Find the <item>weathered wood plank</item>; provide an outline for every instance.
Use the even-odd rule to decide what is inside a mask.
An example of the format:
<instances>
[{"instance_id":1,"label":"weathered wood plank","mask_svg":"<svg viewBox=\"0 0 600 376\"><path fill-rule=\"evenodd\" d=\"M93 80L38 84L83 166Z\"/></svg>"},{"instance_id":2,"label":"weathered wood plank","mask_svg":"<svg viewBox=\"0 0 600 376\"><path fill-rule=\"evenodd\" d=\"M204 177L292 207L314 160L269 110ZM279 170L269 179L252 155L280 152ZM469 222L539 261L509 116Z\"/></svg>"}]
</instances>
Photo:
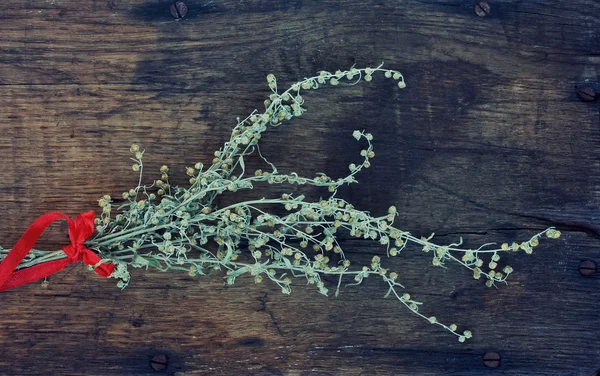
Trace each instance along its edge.
<instances>
[{"instance_id":1,"label":"weathered wood plank","mask_svg":"<svg viewBox=\"0 0 600 376\"><path fill-rule=\"evenodd\" d=\"M361 148L349 136L354 128L368 129L376 137L374 166L359 177L361 183L340 193L360 207L379 214L392 203L403 209L397 223L418 235L437 233L442 241L451 242L463 235L467 244L522 239L551 224L565 232L564 240L544 242L534 255L512 254L509 263L516 269L511 285L492 291L458 268L438 269L417 249L388 262L399 272L410 293L428 303L424 309L441 319L467 326L476 334L472 341L462 345L401 309L375 280L344 290L339 298L325 298L308 287L296 286L291 296L282 296L273 285L255 285L248 279L233 287L223 287L219 276L196 280L184 274L135 271L131 285L122 291L77 265L51 278L47 290L36 284L0 294L0 344L8 355L0 359L0 374L22 374L150 375L149 359L160 352L169 355L168 374L347 375L481 375L494 372L509 375L592 375L600 369L600 351L595 345L600 325L598 278L581 278L576 269L581 258L598 258L598 203L600 195L599 104L579 102L573 91L575 83L598 79L600 43L600 4L593 1L493 1L489 18L477 18L469 1L340 2L326 1L189 1L189 16L174 22L164 1L12 0L0 12L0 151L4 158L0 200L6 214L0 223L1 245L11 246L37 214L57 209L73 215L91 208L102 193L118 194L134 185L137 178L129 172L128 147L134 141L146 148L149 174L164 162L181 171L198 160L206 162L227 137L233 120L259 106L267 93L264 77L271 72L287 84L320 70L384 62L404 72L409 86L402 92L384 79L351 87L318 91L307 96L308 114L266 134L261 151L284 171L343 173ZM345 239L343 245L356 261L365 263L382 249L367 242ZM57 226L41 240L51 249L65 243L64 228ZM486 370L480 358L490 349L502 354L501 368ZM279 195L282 188L266 186L240 197ZM309 195L315 199L327 192L311 189ZM174 183L184 183L183 172Z\"/></svg>"}]
</instances>

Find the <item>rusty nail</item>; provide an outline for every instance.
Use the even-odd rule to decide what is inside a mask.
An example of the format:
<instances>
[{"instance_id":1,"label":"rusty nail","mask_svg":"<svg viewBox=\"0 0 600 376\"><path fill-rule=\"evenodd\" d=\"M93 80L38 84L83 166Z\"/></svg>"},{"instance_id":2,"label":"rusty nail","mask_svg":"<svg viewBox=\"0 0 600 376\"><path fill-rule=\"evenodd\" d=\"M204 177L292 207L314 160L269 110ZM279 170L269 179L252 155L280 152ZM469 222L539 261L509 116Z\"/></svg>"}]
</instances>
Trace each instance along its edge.
<instances>
[{"instance_id":1,"label":"rusty nail","mask_svg":"<svg viewBox=\"0 0 600 376\"><path fill-rule=\"evenodd\" d=\"M577 94L579 98L583 101L592 101L596 99L596 93L593 87L589 85L585 85L587 86L582 86L577 89Z\"/></svg>"},{"instance_id":2,"label":"rusty nail","mask_svg":"<svg viewBox=\"0 0 600 376\"><path fill-rule=\"evenodd\" d=\"M584 260L579 263L579 265L578 270L581 275L587 277L589 277L593 275L597 272L597 266L595 262L591 260Z\"/></svg>"},{"instance_id":3,"label":"rusty nail","mask_svg":"<svg viewBox=\"0 0 600 376\"><path fill-rule=\"evenodd\" d=\"M474 8L477 15L481 17L485 17L489 15L491 12L491 8L487 1L481 1L476 3Z\"/></svg>"},{"instance_id":4,"label":"rusty nail","mask_svg":"<svg viewBox=\"0 0 600 376\"><path fill-rule=\"evenodd\" d=\"M172 4L170 8L170 12L173 17L177 19L180 19L186 16L188 11L188 8L184 1L177 1Z\"/></svg>"},{"instance_id":5,"label":"rusty nail","mask_svg":"<svg viewBox=\"0 0 600 376\"><path fill-rule=\"evenodd\" d=\"M162 371L167 369L168 365L168 359L165 354L160 354L153 357L150 362L151 368L155 371Z\"/></svg>"},{"instance_id":6,"label":"rusty nail","mask_svg":"<svg viewBox=\"0 0 600 376\"><path fill-rule=\"evenodd\" d=\"M483 362L486 367L491 368L498 368L500 364L501 357L500 356L497 352L487 352L483 357Z\"/></svg>"}]
</instances>

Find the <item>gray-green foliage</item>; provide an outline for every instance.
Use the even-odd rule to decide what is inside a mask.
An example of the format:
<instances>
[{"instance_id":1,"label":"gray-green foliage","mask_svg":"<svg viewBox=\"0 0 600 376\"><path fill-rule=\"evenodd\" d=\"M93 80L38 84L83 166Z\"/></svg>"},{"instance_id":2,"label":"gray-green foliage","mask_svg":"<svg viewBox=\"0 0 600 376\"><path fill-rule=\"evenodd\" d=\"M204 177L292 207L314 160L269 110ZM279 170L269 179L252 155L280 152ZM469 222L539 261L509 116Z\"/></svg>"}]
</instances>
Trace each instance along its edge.
<instances>
[{"instance_id":1,"label":"gray-green foliage","mask_svg":"<svg viewBox=\"0 0 600 376\"><path fill-rule=\"evenodd\" d=\"M186 169L190 184L186 187L169 185L169 167L160 167L161 178L148 185L143 184L143 152L136 144L131 147L134 162L133 170L139 173L139 185L123 194L119 206L107 195L98 200L103 213L96 219L97 235L85 244L100 254L105 261L117 264L112 277L119 279L118 286L124 288L130 281L129 267L184 271L193 276L207 274L217 270L224 271L226 283L233 284L241 275L252 275L256 284L269 280L277 285L285 295L291 293L293 280L315 286L321 294L328 295L332 289L337 297L342 285L359 285L367 277L380 277L386 291L414 313L452 332L461 342L472 336L470 331L458 331L456 324L446 325L420 311L420 302L413 300L398 281L398 273L387 268L380 256L375 256L369 265L353 265L345 254L337 239L338 232L344 231L357 238L369 239L382 245L382 256L399 257L406 246L412 245L431 255L434 266L456 263L472 271L474 279L484 278L489 287L504 282L513 269L507 265L499 272L498 262L501 253L523 250L529 254L542 235L553 238L560 236L558 230L548 229L535 235L527 242L494 248L487 244L478 249L461 249L461 244L437 245L428 238L419 238L393 226L398 210L393 206L380 216L374 216L335 196L339 186L356 182L355 175L370 166L374 153L371 134L357 130L351 135L365 145L358 162L350 164L347 176L335 179L324 174L301 176L296 173L281 173L274 164L263 158L266 168L252 172L246 171L245 158L254 152L260 154L259 141L266 130L305 112L303 93L327 86L336 86L344 82L371 81L374 74L382 74L403 89L406 85L400 72L379 68L350 69L346 71L324 72L296 83L284 91L279 91L276 77L268 74L267 81L272 92L265 102L265 110L255 112L235 125L229 140L215 153L212 163L207 166L200 162ZM235 203L225 207L218 207L214 201L221 193L252 189L264 182L271 184L290 184L326 187L331 195L318 202L306 201L304 197L290 194ZM63 257L60 252L33 254L22 267L53 258ZM324 276L333 276L336 281L331 287L326 284ZM274 206L282 206L287 214L275 215Z\"/></svg>"}]
</instances>

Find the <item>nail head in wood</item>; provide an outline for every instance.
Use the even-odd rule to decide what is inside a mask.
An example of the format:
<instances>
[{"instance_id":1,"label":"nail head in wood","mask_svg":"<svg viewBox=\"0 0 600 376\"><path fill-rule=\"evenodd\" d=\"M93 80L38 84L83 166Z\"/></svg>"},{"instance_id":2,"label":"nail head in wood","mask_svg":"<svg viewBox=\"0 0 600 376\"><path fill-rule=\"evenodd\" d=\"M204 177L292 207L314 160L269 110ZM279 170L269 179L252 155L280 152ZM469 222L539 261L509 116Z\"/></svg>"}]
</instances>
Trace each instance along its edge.
<instances>
[{"instance_id":1,"label":"nail head in wood","mask_svg":"<svg viewBox=\"0 0 600 376\"><path fill-rule=\"evenodd\" d=\"M186 16L188 11L188 7L184 1L177 1L172 4L170 8L170 12L173 17L177 19L180 19Z\"/></svg>"},{"instance_id":2,"label":"nail head in wood","mask_svg":"<svg viewBox=\"0 0 600 376\"><path fill-rule=\"evenodd\" d=\"M168 365L168 359L165 354L160 354L153 357L150 362L151 368L155 371L163 371L167 369Z\"/></svg>"},{"instance_id":3,"label":"nail head in wood","mask_svg":"<svg viewBox=\"0 0 600 376\"><path fill-rule=\"evenodd\" d=\"M594 101L596 98L596 92L594 88L590 85L584 85L586 86L582 86L577 89L577 94L579 98L583 101Z\"/></svg>"},{"instance_id":4,"label":"nail head in wood","mask_svg":"<svg viewBox=\"0 0 600 376\"><path fill-rule=\"evenodd\" d=\"M585 277L589 277L597 273L597 263L592 260L582 260L579 264L578 270L581 275Z\"/></svg>"},{"instance_id":5,"label":"nail head in wood","mask_svg":"<svg viewBox=\"0 0 600 376\"><path fill-rule=\"evenodd\" d=\"M491 12L491 8L488 2L484 1L481 1L476 3L474 9L475 9L475 13L480 17L484 17L488 16Z\"/></svg>"},{"instance_id":6,"label":"nail head in wood","mask_svg":"<svg viewBox=\"0 0 600 376\"><path fill-rule=\"evenodd\" d=\"M500 366L500 362L501 358L500 356L501 355L496 352L487 352L483 357L483 362L486 367L491 368L497 368Z\"/></svg>"}]
</instances>

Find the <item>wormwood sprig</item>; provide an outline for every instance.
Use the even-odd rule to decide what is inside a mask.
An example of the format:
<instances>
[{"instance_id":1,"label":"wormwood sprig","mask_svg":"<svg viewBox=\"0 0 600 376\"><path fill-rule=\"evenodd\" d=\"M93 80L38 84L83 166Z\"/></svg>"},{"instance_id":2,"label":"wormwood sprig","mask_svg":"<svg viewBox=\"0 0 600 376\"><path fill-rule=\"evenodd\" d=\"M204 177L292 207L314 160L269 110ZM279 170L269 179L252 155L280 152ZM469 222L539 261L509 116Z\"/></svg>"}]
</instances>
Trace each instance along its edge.
<instances>
[{"instance_id":1,"label":"wormwood sprig","mask_svg":"<svg viewBox=\"0 0 600 376\"><path fill-rule=\"evenodd\" d=\"M379 256L374 256L368 265L354 265L344 252L337 235L343 231L356 238L369 239L380 244L387 258L398 258L409 244L430 255L434 266L443 267L455 262L469 270L475 279L483 279L489 288L504 283L513 270L509 265L500 266L501 254L520 251L530 254L542 237L559 238L560 232L552 228L542 231L525 242L499 245L488 243L476 249L462 249L462 239L455 244L441 245L432 242L433 237L416 237L394 225L398 209L392 205L384 215L375 216L336 196L339 186L358 182L355 177L362 169L369 168L374 157L373 135L357 129L352 134L355 140L364 144L357 161L349 165L349 171L342 177L334 178L322 173L304 177L294 172L284 173L260 154L259 141L269 126L275 127L305 112L303 94L325 87L371 80L376 73L395 81L399 88L407 87L401 73L379 67L330 72L325 71L296 83L281 92L274 74L266 77L271 92L262 111L255 110L246 118L238 119L229 140L215 153L211 164L207 166L200 162L184 169L189 178L189 187L171 186L169 179L170 169L166 166L160 167L160 178L147 185L143 183L143 152L138 145L131 145L132 170L139 174L139 184L114 201L108 194L97 201L103 212L95 221L97 235L86 243L87 247L97 252L104 260L117 265L112 277L119 279L118 286L124 289L130 281L129 267L184 271L193 276L209 274L217 270L224 271L226 284L234 284L240 276L249 275L258 283L268 280L277 285L284 294L291 294L293 283L301 282L315 286L321 294L338 296L342 286L360 285L367 277L380 278L387 290L386 296L393 296L413 313L455 334L462 343L473 335L469 330L459 331L456 324L447 325L421 312L421 302L414 299L399 281L399 273ZM303 196L285 192L281 196L237 202L221 208L214 201L221 193L252 189L260 183L308 185L326 187L330 196L315 202L307 201ZM45 252L35 250L18 267L23 268L64 257L63 251ZM265 161L266 168L251 172L246 170L245 159L255 151ZM282 210L272 210L277 206L283 208L285 214L277 214ZM8 252L0 249L0 259Z\"/></svg>"}]
</instances>

